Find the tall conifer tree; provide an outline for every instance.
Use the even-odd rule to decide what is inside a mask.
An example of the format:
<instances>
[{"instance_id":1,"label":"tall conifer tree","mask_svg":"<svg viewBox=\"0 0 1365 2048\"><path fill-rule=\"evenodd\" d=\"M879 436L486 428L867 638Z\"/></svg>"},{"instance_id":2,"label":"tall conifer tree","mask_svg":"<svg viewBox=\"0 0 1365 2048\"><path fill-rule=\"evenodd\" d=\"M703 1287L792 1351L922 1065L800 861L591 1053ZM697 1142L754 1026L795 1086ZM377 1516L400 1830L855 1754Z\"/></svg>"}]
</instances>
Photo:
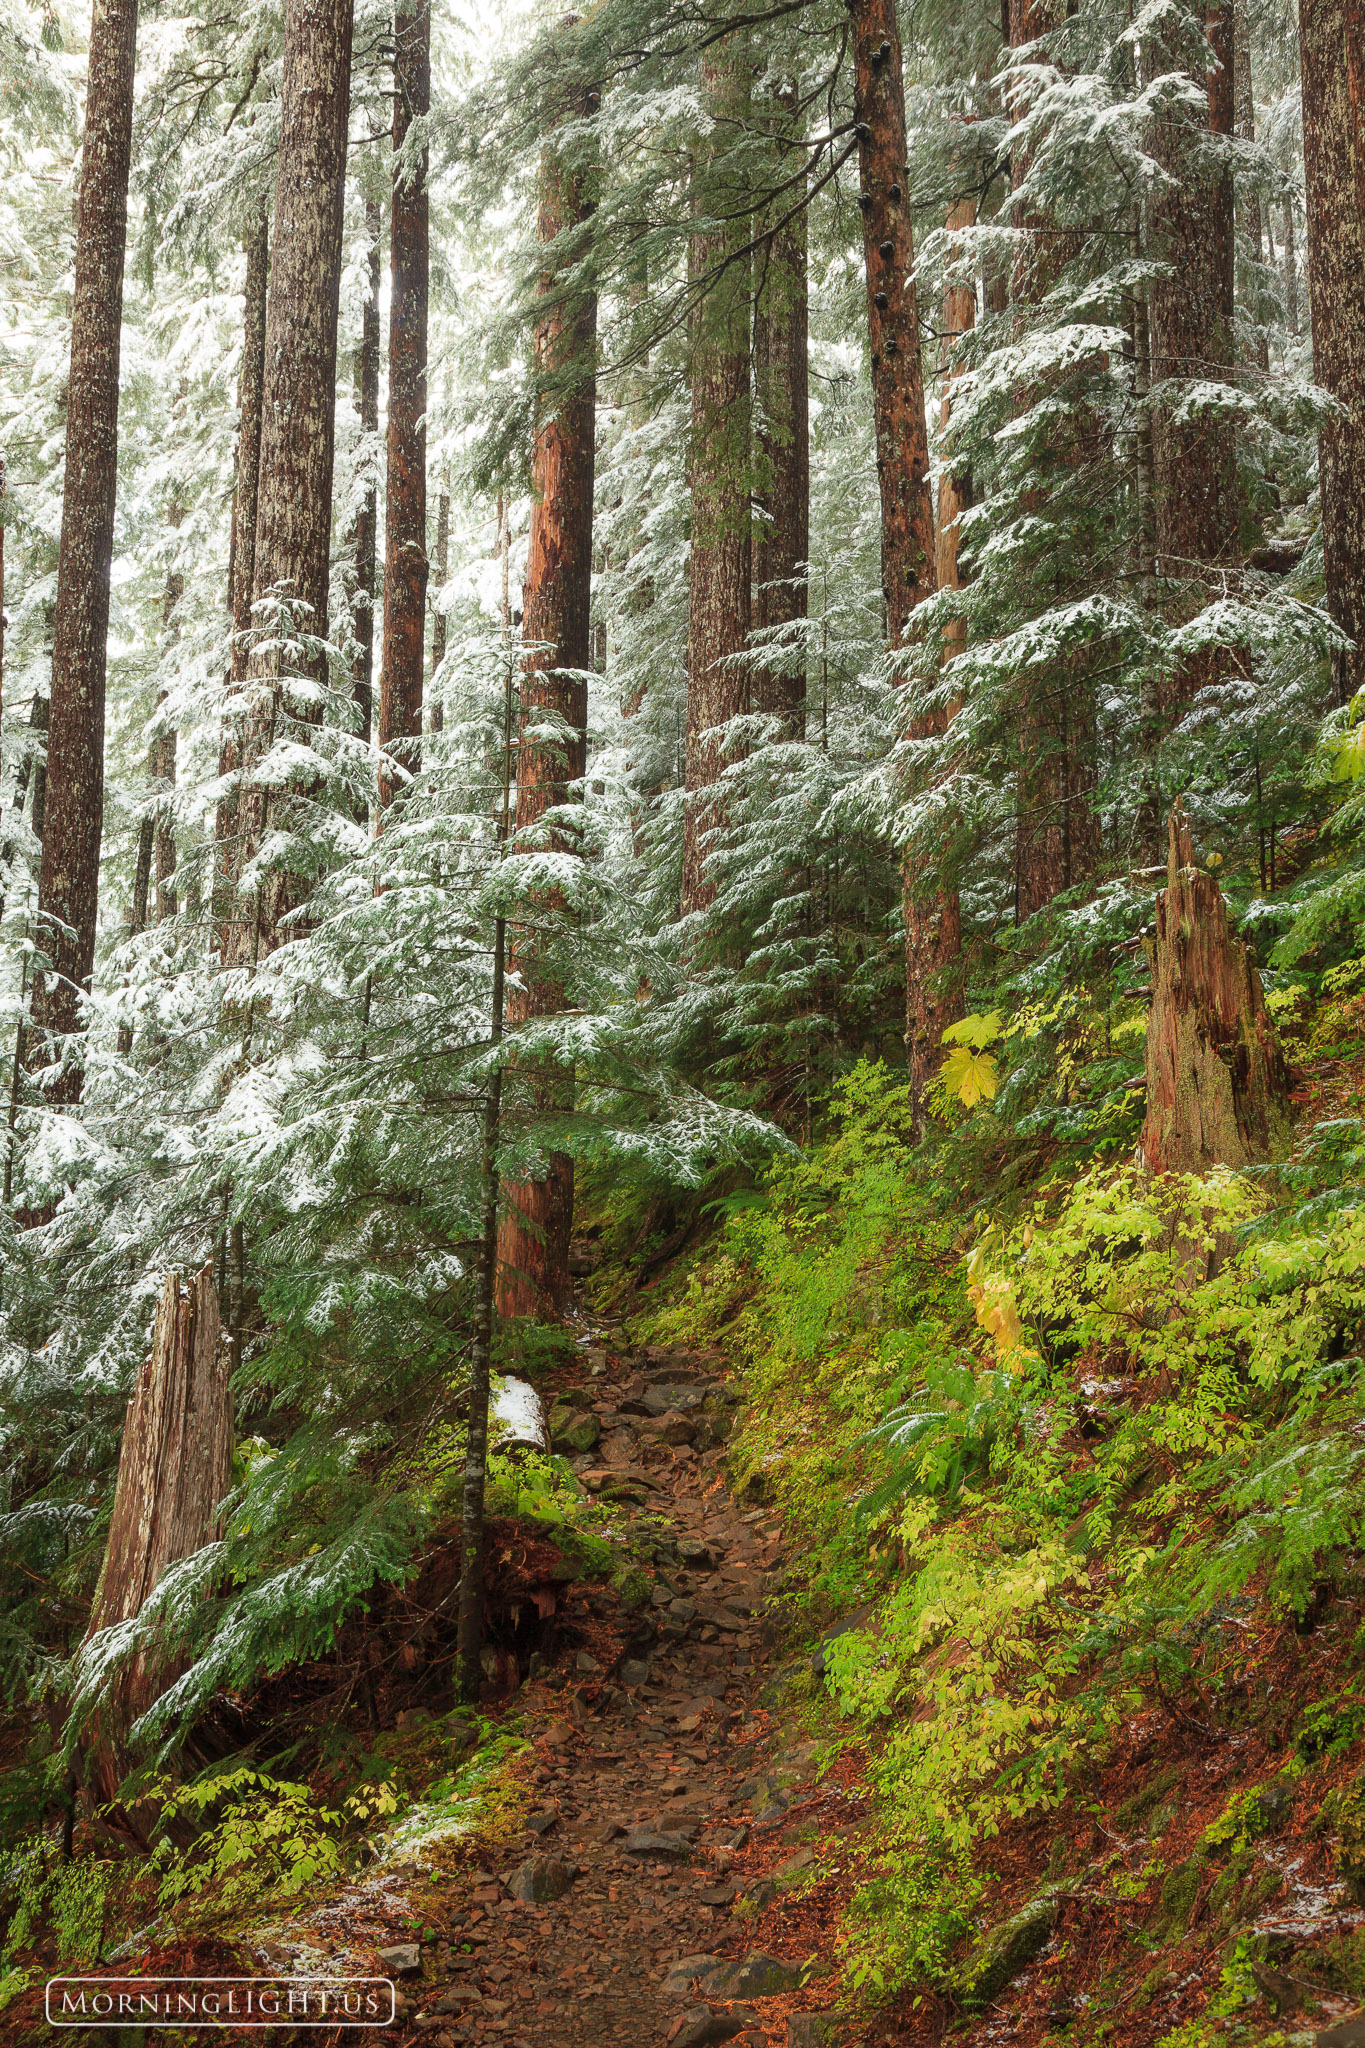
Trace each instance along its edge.
<instances>
[{"instance_id":1,"label":"tall conifer tree","mask_svg":"<svg viewBox=\"0 0 1365 2048\"><path fill-rule=\"evenodd\" d=\"M538 414L533 455L532 506L522 626L527 652L521 680L515 826L519 847L546 844L545 816L567 802L585 772L594 506L597 294L570 280L569 271L584 254L580 235L594 208L581 146L570 156L550 138L542 150L539 167L538 238L545 255L535 339ZM544 1175L508 1183L498 1241L498 1306L502 1314L546 1314L566 1298L574 1188L572 1159L552 1151ZM564 989L546 936L566 911L563 893L553 890L524 903L514 930L511 963L522 981L507 1005L511 1024L555 1013L564 1005ZM548 1110L572 1104L572 1076L553 1066L528 1077L538 1108ZM584 119L598 103L595 91L576 91L563 111L568 119ZM575 851L572 835L550 827L547 844L558 850Z\"/></svg>"},{"instance_id":2,"label":"tall conifer tree","mask_svg":"<svg viewBox=\"0 0 1365 2048\"><path fill-rule=\"evenodd\" d=\"M301 630L321 637L327 628L335 426L335 392L342 219L349 119L353 0L288 0L285 23L280 134L267 315L254 573L255 601L279 595L293 607ZM269 828L273 791L250 779L253 767L272 745L283 705L280 649L269 645L253 651L250 667L251 699L241 741L243 782L238 799L236 872L257 853ZM226 939L225 956L231 965L250 964L279 943L279 919L297 891L297 879L278 872L259 882L251 902L237 905Z\"/></svg>"},{"instance_id":3,"label":"tall conifer tree","mask_svg":"<svg viewBox=\"0 0 1365 2048\"><path fill-rule=\"evenodd\" d=\"M419 764L424 670L425 606L428 566L426 526L426 431L429 264L429 204L425 147L414 162L404 159L404 145L413 122L425 119L430 107L430 0L401 0L395 15L393 148L395 160L391 220L391 274L383 632L378 742L392 764L380 766L380 806L388 804Z\"/></svg>"},{"instance_id":4,"label":"tall conifer tree","mask_svg":"<svg viewBox=\"0 0 1365 2048\"><path fill-rule=\"evenodd\" d=\"M1358 0L1300 0L1300 38L1303 90L1303 130L1308 230L1308 269L1315 378L1342 407L1320 428L1319 448L1324 564L1328 603L1335 621L1355 645L1334 659L1334 694L1342 706L1365 684L1365 11Z\"/></svg>"},{"instance_id":5,"label":"tall conifer tree","mask_svg":"<svg viewBox=\"0 0 1365 2048\"><path fill-rule=\"evenodd\" d=\"M51 702L45 825L39 889L40 938L52 964L34 1003L37 1022L52 1034L68 1034L78 1026L80 994L90 987L96 939L103 809L106 652L117 472L120 350L138 0L96 0L92 16L74 275L62 522L53 633ZM52 1093L57 1101L77 1101L83 1084L80 1066L68 1062Z\"/></svg>"},{"instance_id":6,"label":"tall conifer tree","mask_svg":"<svg viewBox=\"0 0 1365 2048\"><path fill-rule=\"evenodd\" d=\"M708 839L724 822L725 808L715 791L729 757L716 731L749 706L748 678L740 662L752 620L750 292L749 219L742 205L733 154L750 112L751 60L746 36L737 31L709 49L702 60L703 91L713 124L693 160L691 200L696 223L689 245L689 271L702 295L694 316L691 360L690 531L684 834L682 903L685 913L706 908L715 898L715 883L707 875Z\"/></svg>"}]
</instances>

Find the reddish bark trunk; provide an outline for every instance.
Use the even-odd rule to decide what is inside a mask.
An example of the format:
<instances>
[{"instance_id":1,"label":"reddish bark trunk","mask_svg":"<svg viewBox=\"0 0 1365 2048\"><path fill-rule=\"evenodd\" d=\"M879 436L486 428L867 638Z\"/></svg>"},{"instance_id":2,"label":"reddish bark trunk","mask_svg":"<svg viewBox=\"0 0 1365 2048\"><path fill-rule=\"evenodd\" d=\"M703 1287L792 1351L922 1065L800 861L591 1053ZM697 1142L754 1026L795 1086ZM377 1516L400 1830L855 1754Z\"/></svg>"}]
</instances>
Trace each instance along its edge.
<instances>
[{"instance_id":1,"label":"reddish bark trunk","mask_svg":"<svg viewBox=\"0 0 1365 2048\"><path fill-rule=\"evenodd\" d=\"M1308 246L1307 254L1315 380L1347 409L1320 428L1319 447L1324 564L1327 599L1333 618L1355 645L1333 659L1335 701L1344 706L1365 683L1365 212L1365 13L1360 0L1299 0Z\"/></svg>"},{"instance_id":2,"label":"reddish bark trunk","mask_svg":"<svg viewBox=\"0 0 1365 2048\"><path fill-rule=\"evenodd\" d=\"M902 59L894 0L857 0L850 13L856 74L855 91L877 465L881 505L881 559L891 647L903 647L912 610L934 590L934 518L930 482L911 213L906 188L906 132Z\"/></svg>"},{"instance_id":3,"label":"reddish bark trunk","mask_svg":"<svg viewBox=\"0 0 1365 2048\"><path fill-rule=\"evenodd\" d=\"M912 612L935 589L935 537L909 195L903 69L895 0L855 0L850 9L855 70L855 93L876 453L881 509L881 566L890 644L894 651L905 645ZM942 1030L958 1011L952 964L960 953L960 913L955 890L921 882L922 854L912 849L904 867L903 910L906 936L907 1042L911 1075L919 1094L934 1069ZM946 713L938 710L915 718L911 736L922 738L943 731Z\"/></svg>"},{"instance_id":4,"label":"reddish bark trunk","mask_svg":"<svg viewBox=\"0 0 1365 2048\"><path fill-rule=\"evenodd\" d=\"M565 803L585 772L587 692L581 673L590 667L590 612L594 500L596 294L566 290L567 256L561 248L539 282L545 309L537 324L535 346L540 409L533 456L532 510L523 605L523 637L528 646L520 693L516 826L519 845L549 844L567 850L572 842L542 824L547 812ZM558 1306L569 1290L568 1249L573 1213L573 1164L567 1155L551 1152L545 1177L506 1183L504 1212L498 1229L497 1296L499 1314L546 1316ZM563 989L553 962L542 950L545 933L565 916L564 901L557 892L522 905L510 959L523 984L508 997L508 1022L555 1014L564 1005ZM539 175L538 239L547 247L589 219L592 209L581 164L568 165L552 143L542 153ZM543 1113L572 1105L573 1075L553 1066L529 1076L537 1109ZM531 737L549 718L563 722L573 736L566 742ZM597 103L594 93L567 110L580 119Z\"/></svg>"},{"instance_id":5,"label":"reddish bark trunk","mask_svg":"<svg viewBox=\"0 0 1365 2048\"><path fill-rule=\"evenodd\" d=\"M90 985L95 951L103 800L106 649L116 488L120 342L137 23L137 0L97 0L92 19L76 242L62 519L54 619L48 785L39 890L40 938L52 970L35 985L35 1020L54 1037L77 1029L81 995ZM49 1099L70 1104L80 1098L82 1071L68 1062Z\"/></svg>"},{"instance_id":6,"label":"reddish bark trunk","mask_svg":"<svg viewBox=\"0 0 1365 2048\"><path fill-rule=\"evenodd\" d=\"M1283 1155L1289 1144L1291 1123L1288 1073L1265 1004L1259 977L1245 946L1229 930L1225 905L1216 881L1194 867L1189 825L1179 805L1170 818L1167 887L1157 896L1155 937L1145 942L1154 983L1146 1037L1147 1108L1140 1156L1149 1171L1204 1174L1219 1165L1241 1167Z\"/></svg>"},{"instance_id":7,"label":"reddish bark trunk","mask_svg":"<svg viewBox=\"0 0 1365 2048\"><path fill-rule=\"evenodd\" d=\"M941 887L925 892L918 879L923 864L917 853L906 863L903 882L906 924L908 1046L916 1101L921 1102L937 1067L944 1029L962 1015L961 913L957 890ZM965 469L949 467L939 481L935 543L935 579L939 588L961 588L959 556L961 514L971 503L971 479ZM949 424L958 343L975 325L975 290L962 284L946 288L942 310L942 368L941 427L945 433ZM948 210L947 230L971 228L976 218L976 201L967 198ZM943 660L949 664L966 642L963 621L953 621L944 633ZM953 711L937 714L936 729L943 730Z\"/></svg>"},{"instance_id":8,"label":"reddish bark trunk","mask_svg":"<svg viewBox=\"0 0 1365 2048\"><path fill-rule=\"evenodd\" d=\"M321 635L327 626L341 237L349 113L353 0L288 0L285 22L280 136L267 320L254 574L255 599L282 592L296 609L301 629ZM250 664L251 706L242 738L244 781L239 794L235 873L254 858L270 826L271 803L289 803L250 781L250 768L274 743L279 717L311 717L285 701L280 650L254 650ZM225 960L232 966L248 965L280 943L279 917L306 892L302 879L278 870L259 884L253 900L238 899L225 940Z\"/></svg>"},{"instance_id":9,"label":"reddish bark trunk","mask_svg":"<svg viewBox=\"0 0 1365 2048\"><path fill-rule=\"evenodd\" d=\"M689 609L682 907L685 913L704 909L715 899L716 885L707 873L709 841L725 822L725 804L715 791L729 758L723 740L712 733L749 706L748 675L734 658L744 650L751 623L751 427L749 262L738 255L748 237L738 184L717 159L748 115L750 68L746 39L737 34L712 47L703 61L703 88L716 124L693 168L692 211L708 223L690 237L689 266L694 281L719 272L696 312L692 338L691 401Z\"/></svg>"},{"instance_id":10,"label":"reddish bark trunk","mask_svg":"<svg viewBox=\"0 0 1365 2048\"><path fill-rule=\"evenodd\" d=\"M391 224L391 285L383 634L378 744L384 756L379 775L379 804L386 807L420 765L427 563L426 520L426 406L429 255L429 212L426 151L409 174L397 161L412 122L428 114L430 98L430 0L400 0L395 19L394 173Z\"/></svg>"},{"instance_id":11,"label":"reddish bark trunk","mask_svg":"<svg viewBox=\"0 0 1365 2048\"><path fill-rule=\"evenodd\" d=\"M1016 917L1021 923L1066 890L1089 880L1099 859L1099 829L1090 801L1095 776L1096 712L1093 686L1081 660L1017 685L1018 731L1016 866ZM1015 208L1015 225L1022 235L1013 281L1014 299L1020 307L1037 304L1055 287L1064 268L1081 250L1079 231L1059 226L1050 214ZM1047 459L1052 465L1054 489L1072 489L1070 474L1097 460L1094 420L1083 410L1049 436ZM1011 0L1010 41L1016 49L1036 41L1058 28L1066 15L1059 0ZM1037 561L1038 584L1051 585L1058 600L1065 596L1050 558ZM1026 155L1013 162L1014 182L1021 185L1031 165ZM1021 392L1021 404L1035 403L1045 392Z\"/></svg>"},{"instance_id":12,"label":"reddish bark trunk","mask_svg":"<svg viewBox=\"0 0 1365 2048\"><path fill-rule=\"evenodd\" d=\"M807 566L809 555L809 417L807 221L804 209L768 235L758 251L759 283L754 312L753 354L759 411L759 454L753 550L753 624L765 632L793 626L807 618ZM779 666L754 669L752 708L781 718L785 736L800 739L805 735L805 662L787 655ZM804 143L793 131L794 91L782 97L784 127L777 156L781 176L789 175L793 151ZM805 195L789 188L777 203L785 214Z\"/></svg>"},{"instance_id":13,"label":"reddish bark trunk","mask_svg":"<svg viewBox=\"0 0 1365 2048\"><path fill-rule=\"evenodd\" d=\"M353 624L359 650L356 658L354 699L360 712L360 734L368 744L373 731L374 607L377 541L377 491L373 482L363 495L354 528L355 582ZM378 201L367 201L366 222L369 235L369 290L363 307L361 344L356 363L355 395L362 431L368 436L377 436L379 411L379 317L381 217Z\"/></svg>"},{"instance_id":14,"label":"reddish bark trunk","mask_svg":"<svg viewBox=\"0 0 1365 2048\"><path fill-rule=\"evenodd\" d=\"M1255 139L1254 97L1251 65L1246 0L1235 0L1233 81L1235 128L1238 138L1252 144ZM1246 189L1238 202L1240 225L1252 266L1260 266L1263 254L1263 235L1260 196L1254 189ZM1247 313L1257 329L1252 355L1257 367L1264 375L1269 371L1268 342L1266 332L1258 317L1257 296L1253 274L1244 285Z\"/></svg>"},{"instance_id":15,"label":"reddish bark trunk","mask_svg":"<svg viewBox=\"0 0 1365 2048\"><path fill-rule=\"evenodd\" d=\"M1171 25L1158 40L1150 62L1185 73L1207 88L1207 118L1190 106L1168 104L1154 127L1152 153L1176 183L1158 192L1151 205L1150 253L1170 266L1168 274L1154 278L1149 291L1152 386L1170 385L1170 395L1154 397L1152 429L1156 571L1172 585L1171 604L1178 614L1197 611L1239 561L1234 435L1231 422L1206 415L1182 422L1176 416L1182 385L1230 382L1233 368L1234 200L1230 160L1210 156L1210 134L1231 136L1235 126L1231 8L1224 0L1210 0L1204 28L1217 60L1211 71L1193 34ZM1172 683L1168 709L1179 714L1198 690L1217 680L1222 666L1217 649L1185 660Z\"/></svg>"},{"instance_id":16,"label":"reddish bark trunk","mask_svg":"<svg viewBox=\"0 0 1365 2048\"><path fill-rule=\"evenodd\" d=\"M107 1547L85 1641L138 1615L168 1569L216 1538L217 1509L231 1486L234 1412L210 1264L182 1291L177 1275L168 1276L156 1311L151 1357L141 1371L127 1408ZM143 1652L123 1666L87 1738L88 1782L96 1805L115 1801L119 1785L137 1760L128 1745L129 1729L186 1666L174 1653ZM130 1817L134 1833L142 1832L136 1808Z\"/></svg>"}]
</instances>

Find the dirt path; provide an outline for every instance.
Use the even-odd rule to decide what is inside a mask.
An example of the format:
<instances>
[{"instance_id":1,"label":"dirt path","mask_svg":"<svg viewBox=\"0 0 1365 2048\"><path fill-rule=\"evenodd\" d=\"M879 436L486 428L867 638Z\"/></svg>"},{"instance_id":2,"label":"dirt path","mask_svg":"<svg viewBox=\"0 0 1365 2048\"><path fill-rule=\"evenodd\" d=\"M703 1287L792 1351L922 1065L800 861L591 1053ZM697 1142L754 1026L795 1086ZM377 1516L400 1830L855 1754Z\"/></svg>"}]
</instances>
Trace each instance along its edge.
<instances>
[{"instance_id":1,"label":"dirt path","mask_svg":"<svg viewBox=\"0 0 1365 2048\"><path fill-rule=\"evenodd\" d=\"M756 1702L769 1663L761 1617L784 1561L781 1528L769 1512L738 1507L723 1482L723 1451L704 1448L725 1397L718 1358L651 1352L645 1361L610 1362L593 1388L600 1446L575 1460L589 1488L627 1498L657 1561L649 1606L631 1620L588 1594L578 1609L586 1648L530 1693L536 1811L514 1856L448 1894L447 1942L423 1951L424 1981L405 1979L407 2031L441 2048L477 2043L520 2048L639 2048L654 2043L690 2048L730 2038L782 2048L834 2038L809 2012L819 1991L797 1989L803 1956L754 1955L755 1915L773 1896L768 1870L792 1855L783 1838L812 1794L813 1754L796 1751L775 1767L775 1728Z\"/></svg>"}]
</instances>

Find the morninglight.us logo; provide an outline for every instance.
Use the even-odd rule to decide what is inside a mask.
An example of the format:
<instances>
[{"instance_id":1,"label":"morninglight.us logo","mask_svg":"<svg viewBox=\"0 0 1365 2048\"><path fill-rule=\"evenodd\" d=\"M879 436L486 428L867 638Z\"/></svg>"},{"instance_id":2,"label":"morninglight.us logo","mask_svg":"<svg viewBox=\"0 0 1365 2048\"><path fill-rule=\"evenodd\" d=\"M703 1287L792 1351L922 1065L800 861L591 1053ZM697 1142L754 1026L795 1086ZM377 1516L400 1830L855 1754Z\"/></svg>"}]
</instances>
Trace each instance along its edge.
<instances>
[{"instance_id":1,"label":"morninglight.us logo","mask_svg":"<svg viewBox=\"0 0 1365 2048\"><path fill-rule=\"evenodd\" d=\"M348 1977L313 1979L282 1977L125 1977L107 1976L53 1977L46 1985L46 2018L52 2027L269 2027L276 2026L375 2027L390 2025L396 2016L395 1986L388 1978Z\"/></svg>"}]
</instances>

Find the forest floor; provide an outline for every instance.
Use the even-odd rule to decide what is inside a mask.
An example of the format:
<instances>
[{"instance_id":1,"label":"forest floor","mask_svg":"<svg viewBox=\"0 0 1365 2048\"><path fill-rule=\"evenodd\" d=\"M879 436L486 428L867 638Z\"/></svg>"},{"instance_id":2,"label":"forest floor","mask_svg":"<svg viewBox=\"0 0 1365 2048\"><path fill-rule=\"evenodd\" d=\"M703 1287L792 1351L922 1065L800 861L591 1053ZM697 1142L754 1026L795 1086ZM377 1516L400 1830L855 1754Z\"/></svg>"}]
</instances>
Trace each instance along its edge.
<instances>
[{"instance_id":1,"label":"forest floor","mask_svg":"<svg viewBox=\"0 0 1365 2048\"><path fill-rule=\"evenodd\" d=\"M405 2032L442 2048L474 2042L524 2048L625 2048L653 2042L684 2048L735 2038L754 2044L823 2040L821 2026L799 2016L828 2006L832 1966L798 1913L792 1941L776 1923L813 1857L811 1841L856 1821L862 1798L832 1778L816 1784L816 1749L759 1703L772 1672L762 1613L784 1563L781 1527L765 1508L743 1509L729 1493L719 1459L642 1432L641 1395L656 1384L704 1390L718 1377L718 1358L674 1353L632 1373L613 1360L596 1387L602 1446L578 1461L585 1483L635 1500L652 1533L669 1527L683 1562L653 1594L657 1637L648 1655L629 1655L632 1616L608 1607L583 1623L586 1642L570 1675L554 1670L517 1696L534 1749L518 1766L534 1802L519 1842L503 1849L499 1869L456 1872L422 1895L422 1918L437 1937L416 1950L420 1972L399 1976Z\"/></svg>"}]
</instances>

